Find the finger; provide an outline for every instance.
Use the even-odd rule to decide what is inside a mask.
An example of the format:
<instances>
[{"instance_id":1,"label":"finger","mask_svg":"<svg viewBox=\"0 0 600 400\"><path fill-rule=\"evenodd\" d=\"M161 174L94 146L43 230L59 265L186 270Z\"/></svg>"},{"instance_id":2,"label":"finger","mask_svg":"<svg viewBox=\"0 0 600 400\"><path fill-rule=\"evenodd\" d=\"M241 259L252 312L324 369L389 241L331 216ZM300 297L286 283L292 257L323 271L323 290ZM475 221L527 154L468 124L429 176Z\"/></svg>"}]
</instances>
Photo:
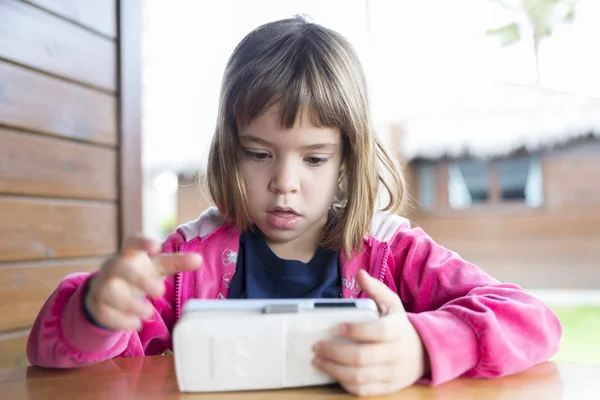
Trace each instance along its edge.
<instances>
[{"instance_id":1,"label":"finger","mask_svg":"<svg viewBox=\"0 0 600 400\"><path fill-rule=\"evenodd\" d=\"M373 364L380 364L396 360L401 357L400 350L402 349L393 342L373 343L362 343L344 342L332 340L317 343L314 350L315 356L330 361L349 366L363 366Z\"/></svg>"},{"instance_id":2,"label":"finger","mask_svg":"<svg viewBox=\"0 0 600 400\"><path fill-rule=\"evenodd\" d=\"M355 384L345 383L341 385L346 391L359 397L372 396L379 396L394 393L398 391L403 388L393 384L389 382L374 382L376 383L360 384Z\"/></svg>"},{"instance_id":3,"label":"finger","mask_svg":"<svg viewBox=\"0 0 600 400\"><path fill-rule=\"evenodd\" d=\"M126 282L118 278L114 278L106 282L103 292L100 292L95 300L99 303L103 303L125 314L138 317L149 318L153 316L154 312L154 307L150 304L142 297L139 296L139 292L137 290L133 290Z\"/></svg>"},{"instance_id":4,"label":"finger","mask_svg":"<svg viewBox=\"0 0 600 400\"><path fill-rule=\"evenodd\" d=\"M372 342L390 342L398 338L403 330L405 315L401 314L392 314L383 317L378 320L365 322L353 323L347 323L340 326L340 333L345 338L357 341Z\"/></svg>"},{"instance_id":5,"label":"finger","mask_svg":"<svg viewBox=\"0 0 600 400\"><path fill-rule=\"evenodd\" d=\"M391 380L389 365L385 364L362 366L349 366L340 364L327 360L319 358L315 358L313 362L315 366L333 378L341 384L356 384L360 385L377 382L387 382Z\"/></svg>"},{"instance_id":6,"label":"finger","mask_svg":"<svg viewBox=\"0 0 600 400\"><path fill-rule=\"evenodd\" d=\"M405 312L399 296L382 282L372 277L364 270L360 270L357 277L359 285L362 289L370 298L374 300L378 307L380 314L385 315L394 312Z\"/></svg>"},{"instance_id":7,"label":"finger","mask_svg":"<svg viewBox=\"0 0 600 400\"><path fill-rule=\"evenodd\" d=\"M161 248L160 243L152 239L141 236L135 236L126 240L122 248L121 253L121 257L134 257L141 253L153 256L160 253Z\"/></svg>"},{"instance_id":8,"label":"finger","mask_svg":"<svg viewBox=\"0 0 600 400\"><path fill-rule=\"evenodd\" d=\"M127 259L120 259L116 261L111 276L120 278L127 282L131 286L141 291L142 295L147 294L154 297L158 297L162 296L165 290L164 279L157 273L156 268L152 262L148 257L140 257L135 262Z\"/></svg>"},{"instance_id":9,"label":"finger","mask_svg":"<svg viewBox=\"0 0 600 400\"><path fill-rule=\"evenodd\" d=\"M140 330L142 326L142 322L140 318L136 316L128 315L112 307L105 303L98 303L94 311L93 315L97 322L108 329L115 330Z\"/></svg>"},{"instance_id":10,"label":"finger","mask_svg":"<svg viewBox=\"0 0 600 400\"><path fill-rule=\"evenodd\" d=\"M194 253L185 253L181 254L163 254L155 258L154 261L157 273L164 277L180 272L190 271L198 268L202 265L203 261L202 257L198 254Z\"/></svg>"}]
</instances>

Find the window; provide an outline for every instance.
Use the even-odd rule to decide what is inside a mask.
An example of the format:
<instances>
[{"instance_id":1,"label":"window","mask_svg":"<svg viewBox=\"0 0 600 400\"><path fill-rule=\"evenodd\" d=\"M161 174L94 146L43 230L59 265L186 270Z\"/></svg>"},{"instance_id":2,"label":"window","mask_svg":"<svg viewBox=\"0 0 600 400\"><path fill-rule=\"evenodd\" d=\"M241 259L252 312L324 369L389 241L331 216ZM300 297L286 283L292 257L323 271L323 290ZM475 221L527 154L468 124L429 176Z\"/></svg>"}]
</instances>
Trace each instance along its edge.
<instances>
[{"instance_id":1,"label":"window","mask_svg":"<svg viewBox=\"0 0 600 400\"><path fill-rule=\"evenodd\" d=\"M518 203L523 203L531 207L540 207L543 203L542 170L540 161L537 157L527 156L522 157L507 158L496 161L473 160L452 162L448 164L447 183L448 191L447 196L447 205L455 209L463 209L479 204ZM436 173L443 168L441 164L422 164L419 168L419 202L423 208L432 208L436 205L442 206L446 205L446 200L435 191Z\"/></svg>"},{"instance_id":2,"label":"window","mask_svg":"<svg viewBox=\"0 0 600 400\"><path fill-rule=\"evenodd\" d=\"M531 162L531 160L526 158L520 158L522 159L502 160L498 162L499 183L500 185L501 198L506 201L515 200L525 201L527 184Z\"/></svg>"},{"instance_id":3,"label":"window","mask_svg":"<svg viewBox=\"0 0 600 400\"><path fill-rule=\"evenodd\" d=\"M468 161L464 162L457 162L449 164L448 177L448 197L449 205L453 208L465 208L470 206L475 203L484 203L488 201L489 197L489 169L487 163L478 161Z\"/></svg>"},{"instance_id":4,"label":"window","mask_svg":"<svg viewBox=\"0 0 600 400\"><path fill-rule=\"evenodd\" d=\"M489 198L489 169L487 164L479 161L471 161L467 162L458 163L458 171L464 182L471 202L476 203L486 202Z\"/></svg>"},{"instance_id":5,"label":"window","mask_svg":"<svg viewBox=\"0 0 600 400\"><path fill-rule=\"evenodd\" d=\"M425 209L430 209L434 207L435 203L436 196L435 185L435 165L428 163L422 165L419 169L419 198L420 206Z\"/></svg>"}]
</instances>

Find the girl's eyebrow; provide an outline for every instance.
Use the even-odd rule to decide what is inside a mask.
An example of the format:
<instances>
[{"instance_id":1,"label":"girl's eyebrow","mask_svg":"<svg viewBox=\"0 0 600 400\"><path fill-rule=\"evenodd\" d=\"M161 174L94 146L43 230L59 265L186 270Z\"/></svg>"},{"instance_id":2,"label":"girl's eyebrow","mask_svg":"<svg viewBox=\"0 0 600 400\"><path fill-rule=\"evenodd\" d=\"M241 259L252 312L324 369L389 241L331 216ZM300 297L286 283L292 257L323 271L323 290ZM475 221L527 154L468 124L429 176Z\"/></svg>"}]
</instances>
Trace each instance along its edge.
<instances>
[{"instance_id":1,"label":"girl's eyebrow","mask_svg":"<svg viewBox=\"0 0 600 400\"><path fill-rule=\"evenodd\" d=\"M303 150L333 150L337 148L339 144L328 142L326 143L319 143L308 145L303 147ZM273 146L270 142L259 137L251 135L240 135L240 141L245 142L253 142L257 144L268 146Z\"/></svg>"},{"instance_id":2,"label":"girl's eyebrow","mask_svg":"<svg viewBox=\"0 0 600 400\"><path fill-rule=\"evenodd\" d=\"M333 150L337 148L339 144L333 143L317 143L319 144L314 144L302 147L304 148L302 149L311 150Z\"/></svg>"},{"instance_id":3,"label":"girl's eyebrow","mask_svg":"<svg viewBox=\"0 0 600 400\"><path fill-rule=\"evenodd\" d=\"M270 146L271 146L271 143L259 137L251 135L239 135L240 141L247 142L251 142L263 145Z\"/></svg>"}]
</instances>

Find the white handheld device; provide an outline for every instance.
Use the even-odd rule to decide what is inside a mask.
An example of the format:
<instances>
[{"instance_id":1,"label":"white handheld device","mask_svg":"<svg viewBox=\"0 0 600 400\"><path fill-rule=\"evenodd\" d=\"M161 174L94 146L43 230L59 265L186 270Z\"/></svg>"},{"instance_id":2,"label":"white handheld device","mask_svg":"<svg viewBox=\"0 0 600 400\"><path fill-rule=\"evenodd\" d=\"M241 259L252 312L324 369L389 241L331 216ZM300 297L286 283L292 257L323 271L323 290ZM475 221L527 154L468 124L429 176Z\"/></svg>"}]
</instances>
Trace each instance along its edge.
<instances>
[{"instance_id":1,"label":"white handheld device","mask_svg":"<svg viewBox=\"0 0 600 400\"><path fill-rule=\"evenodd\" d=\"M370 299L317 299L207 300L191 299L184 306L182 316L173 329L173 345L176 376L180 392L208 392L275 389L290 387L310 386L334 383L333 379L312 365L313 354L312 347L317 341L336 338L336 328L343 322L360 322L378 319L379 315L375 302Z\"/></svg>"}]
</instances>

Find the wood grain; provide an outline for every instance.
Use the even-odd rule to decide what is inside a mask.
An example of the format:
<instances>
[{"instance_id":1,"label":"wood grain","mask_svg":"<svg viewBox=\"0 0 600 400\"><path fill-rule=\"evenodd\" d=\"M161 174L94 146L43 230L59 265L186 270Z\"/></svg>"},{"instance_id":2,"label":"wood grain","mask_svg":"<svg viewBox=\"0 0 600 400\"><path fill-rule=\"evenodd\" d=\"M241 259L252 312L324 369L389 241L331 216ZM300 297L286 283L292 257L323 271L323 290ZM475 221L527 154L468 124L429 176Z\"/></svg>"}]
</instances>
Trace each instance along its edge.
<instances>
[{"instance_id":1,"label":"wood grain","mask_svg":"<svg viewBox=\"0 0 600 400\"><path fill-rule=\"evenodd\" d=\"M0 265L0 331L14 330L31 327L39 311L52 292L56 289L61 281L69 274L77 272L91 272L98 269L105 258L94 258L92 259L59 260L23 263L12 263Z\"/></svg>"},{"instance_id":2,"label":"wood grain","mask_svg":"<svg viewBox=\"0 0 600 400\"><path fill-rule=\"evenodd\" d=\"M117 155L116 150L94 147L64 140L8 130L0 128L0 193L24 194L28 195L106 200L117 200Z\"/></svg>"},{"instance_id":3,"label":"wood grain","mask_svg":"<svg viewBox=\"0 0 600 400\"><path fill-rule=\"evenodd\" d=\"M25 330L8 334L0 334L0 369L8 368L23 367L29 365L29 364L26 354L26 346L29 330ZM0 393L2 393L1 387L0 389ZM14 398L10 396L6 398Z\"/></svg>"},{"instance_id":4,"label":"wood grain","mask_svg":"<svg viewBox=\"0 0 600 400\"><path fill-rule=\"evenodd\" d=\"M0 196L0 238L0 262L47 259L101 256L114 253L117 248L117 208L115 204L78 201L71 201Z\"/></svg>"},{"instance_id":5,"label":"wood grain","mask_svg":"<svg viewBox=\"0 0 600 400\"><path fill-rule=\"evenodd\" d=\"M322 400L349 399L354 398L338 386L306 387L279 390L209 393L181 393L178 388L172 355L160 356L134 357L113 359L84 368L67 369L15 368L0 372L0 391L10 399L26 399L30 400L62 398L107 399L135 398L144 399L175 399L232 400L236 399L255 400L303 399ZM576 400L597 398L600 365L545 362L536 365L520 373L492 379L479 379L459 378L435 387L417 384L386 396L367 397L373 400L445 400L516 399Z\"/></svg>"},{"instance_id":6,"label":"wood grain","mask_svg":"<svg viewBox=\"0 0 600 400\"><path fill-rule=\"evenodd\" d=\"M99 32L112 38L116 36L116 0L87 0L83 1L79 0L27 0L29 2L51 11L77 23Z\"/></svg>"},{"instance_id":7,"label":"wood grain","mask_svg":"<svg viewBox=\"0 0 600 400\"><path fill-rule=\"evenodd\" d=\"M115 96L100 92L4 62L0 61L0 124L84 141L114 146L117 142L117 126L116 107L117 101Z\"/></svg>"},{"instance_id":8,"label":"wood grain","mask_svg":"<svg viewBox=\"0 0 600 400\"><path fill-rule=\"evenodd\" d=\"M2 0L0 4L0 57L7 60L110 91L114 91L116 87L115 63L116 59L116 44L111 40L99 36L30 5L17 0Z\"/></svg>"}]
</instances>

